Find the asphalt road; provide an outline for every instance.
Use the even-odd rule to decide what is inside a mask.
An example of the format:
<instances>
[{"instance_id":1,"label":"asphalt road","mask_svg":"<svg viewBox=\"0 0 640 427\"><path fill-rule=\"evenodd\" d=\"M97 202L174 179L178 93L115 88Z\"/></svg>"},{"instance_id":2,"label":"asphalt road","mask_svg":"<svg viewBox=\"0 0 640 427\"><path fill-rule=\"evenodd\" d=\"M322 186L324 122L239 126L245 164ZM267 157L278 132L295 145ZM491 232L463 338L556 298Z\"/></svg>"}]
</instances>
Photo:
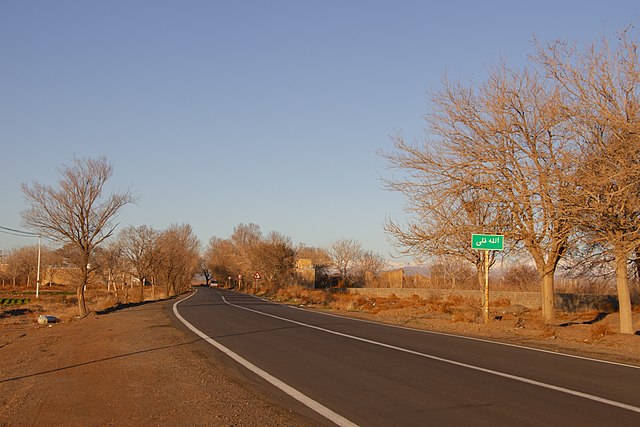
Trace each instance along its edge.
<instances>
[{"instance_id":1,"label":"asphalt road","mask_svg":"<svg viewBox=\"0 0 640 427\"><path fill-rule=\"evenodd\" d=\"M371 426L610 426L640 426L640 369L633 367L442 334L419 331L345 318L273 303L251 296L220 289L201 288L189 298L176 304L173 310L192 330L212 345L212 351L221 351L274 386L274 393L285 392L317 413L328 424Z\"/></svg>"}]
</instances>

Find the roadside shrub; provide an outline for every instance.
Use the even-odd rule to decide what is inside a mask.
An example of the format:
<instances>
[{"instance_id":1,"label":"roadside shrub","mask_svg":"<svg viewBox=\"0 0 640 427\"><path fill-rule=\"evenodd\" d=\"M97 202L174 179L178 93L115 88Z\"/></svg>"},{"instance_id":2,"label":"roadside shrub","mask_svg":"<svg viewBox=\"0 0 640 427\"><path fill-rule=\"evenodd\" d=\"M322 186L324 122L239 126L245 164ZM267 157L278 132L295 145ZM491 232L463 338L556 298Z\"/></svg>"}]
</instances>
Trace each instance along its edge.
<instances>
[{"instance_id":1,"label":"roadside shrub","mask_svg":"<svg viewBox=\"0 0 640 427\"><path fill-rule=\"evenodd\" d=\"M291 286L283 287L278 289L275 296L278 300L285 301L296 300L300 298L302 294L304 287L297 285L293 285Z\"/></svg>"},{"instance_id":2,"label":"roadside shrub","mask_svg":"<svg viewBox=\"0 0 640 427\"><path fill-rule=\"evenodd\" d=\"M455 323L474 323L478 317L478 314L476 310L468 309L461 310L455 310L452 315L451 321Z\"/></svg>"},{"instance_id":3,"label":"roadside shrub","mask_svg":"<svg viewBox=\"0 0 640 427\"><path fill-rule=\"evenodd\" d=\"M403 308L412 307L410 308L415 307L415 303L410 299L402 299L398 301L393 305L393 308L399 309Z\"/></svg>"},{"instance_id":4,"label":"roadside shrub","mask_svg":"<svg viewBox=\"0 0 640 427\"><path fill-rule=\"evenodd\" d=\"M556 337L556 328L551 325L543 323L542 323L540 327L540 337L543 338L551 338Z\"/></svg>"},{"instance_id":5,"label":"roadside shrub","mask_svg":"<svg viewBox=\"0 0 640 427\"><path fill-rule=\"evenodd\" d=\"M503 297L492 300L490 298L490 302L491 306L498 307L506 307L511 305L511 301L507 298Z\"/></svg>"},{"instance_id":6,"label":"roadside shrub","mask_svg":"<svg viewBox=\"0 0 640 427\"><path fill-rule=\"evenodd\" d=\"M300 297L305 303L310 304L315 304L326 305L330 303L333 297L330 292L324 290L304 289L300 291Z\"/></svg>"},{"instance_id":7,"label":"roadside shrub","mask_svg":"<svg viewBox=\"0 0 640 427\"><path fill-rule=\"evenodd\" d=\"M331 306L334 308L340 310L349 310L353 309L355 305L352 296L349 294L338 293L333 296Z\"/></svg>"},{"instance_id":8,"label":"roadside shrub","mask_svg":"<svg viewBox=\"0 0 640 427\"><path fill-rule=\"evenodd\" d=\"M452 309L453 305L450 300L442 299L438 299L430 303L430 307L431 311L448 314L452 314Z\"/></svg>"}]
</instances>

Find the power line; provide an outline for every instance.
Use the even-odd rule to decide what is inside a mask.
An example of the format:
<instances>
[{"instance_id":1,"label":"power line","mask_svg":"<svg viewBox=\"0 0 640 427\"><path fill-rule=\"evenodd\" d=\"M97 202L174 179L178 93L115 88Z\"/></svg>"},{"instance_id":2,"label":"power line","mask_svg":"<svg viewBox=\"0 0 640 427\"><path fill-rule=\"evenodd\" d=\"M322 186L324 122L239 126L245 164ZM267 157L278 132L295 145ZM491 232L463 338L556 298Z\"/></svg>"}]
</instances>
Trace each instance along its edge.
<instances>
[{"instance_id":1,"label":"power line","mask_svg":"<svg viewBox=\"0 0 640 427\"><path fill-rule=\"evenodd\" d=\"M37 265L36 286L36 298L39 298L40 279L41 261L41 235L39 234L27 231L10 228L8 227L0 226L0 232L6 234L23 237L38 237L38 261Z\"/></svg>"},{"instance_id":2,"label":"power line","mask_svg":"<svg viewBox=\"0 0 640 427\"><path fill-rule=\"evenodd\" d=\"M41 237L41 235L39 234L21 230L6 227L0 226L0 232L6 234L23 237Z\"/></svg>"}]
</instances>

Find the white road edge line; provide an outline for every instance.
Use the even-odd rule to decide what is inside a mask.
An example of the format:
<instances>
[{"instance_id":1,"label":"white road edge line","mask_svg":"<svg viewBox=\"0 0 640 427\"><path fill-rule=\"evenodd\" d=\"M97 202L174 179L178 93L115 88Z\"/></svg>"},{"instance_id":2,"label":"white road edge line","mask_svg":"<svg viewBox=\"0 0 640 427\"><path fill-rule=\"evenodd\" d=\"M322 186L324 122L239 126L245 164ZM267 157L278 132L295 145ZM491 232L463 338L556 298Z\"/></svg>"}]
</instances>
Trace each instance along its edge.
<instances>
[{"instance_id":1,"label":"white road edge line","mask_svg":"<svg viewBox=\"0 0 640 427\"><path fill-rule=\"evenodd\" d=\"M570 389L514 375L460 362L404 348L359 337L304 323L274 315L262 312L249 308L230 303L221 295L224 302L231 306L298 325L332 334L383 347L454 365L525 383L594 401L634 412L640 413L640 407L635 406Z\"/></svg>"},{"instance_id":2,"label":"white road edge line","mask_svg":"<svg viewBox=\"0 0 640 427\"><path fill-rule=\"evenodd\" d=\"M173 308L174 315L188 328L205 341L213 346L240 364L279 389L337 425L343 427L357 427L357 425L344 417L338 414L316 401L312 399L265 371L250 362L228 348L211 338L187 321L178 311L178 304L186 300L195 294L195 292L188 296L174 303ZM225 303L229 304L225 299Z\"/></svg>"},{"instance_id":3,"label":"white road edge line","mask_svg":"<svg viewBox=\"0 0 640 427\"><path fill-rule=\"evenodd\" d=\"M517 348L554 355L600 363L635 369L640 369L640 366L632 365L623 363L577 355L554 351L522 345L481 338L436 331L415 328L404 326L385 323L354 317L342 316L338 314L323 312L325 311L311 310L294 306L287 306L293 309L321 314L327 316L384 326L394 328L413 331L428 334L444 336L499 345L507 347ZM262 300L273 303L273 301L257 297Z\"/></svg>"}]
</instances>

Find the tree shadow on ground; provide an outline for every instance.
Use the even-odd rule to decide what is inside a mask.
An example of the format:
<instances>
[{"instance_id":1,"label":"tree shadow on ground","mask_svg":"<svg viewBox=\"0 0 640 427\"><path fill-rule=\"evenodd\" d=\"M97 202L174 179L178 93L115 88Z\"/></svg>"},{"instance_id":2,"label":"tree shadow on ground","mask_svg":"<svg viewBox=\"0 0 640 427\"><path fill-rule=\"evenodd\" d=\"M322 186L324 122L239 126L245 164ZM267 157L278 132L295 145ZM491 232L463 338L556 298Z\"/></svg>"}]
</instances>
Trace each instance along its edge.
<instances>
[{"instance_id":1,"label":"tree shadow on ground","mask_svg":"<svg viewBox=\"0 0 640 427\"><path fill-rule=\"evenodd\" d=\"M103 309L95 312L98 315L103 315L119 311L124 309L143 306L149 304L158 302L163 300L146 300L144 301L138 302L124 303L120 303L114 306Z\"/></svg>"},{"instance_id":2,"label":"tree shadow on ground","mask_svg":"<svg viewBox=\"0 0 640 427\"><path fill-rule=\"evenodd\" d=\"M12 309L0 312L0 319L2 318L6 318L16 316L21 316L26 314L33 313L33 310L24 308L18 308L20 309L15 308L17 309Z\"/></svg>"},{"instance_id":3,"label":"tree shadow on ground","mask_svg":"<svg viewBox=\"0 0 640 427\"><path fill-rule=\"evenodd\" d=\"M594 324L602 320L608 315L611 314L608 312L599 312L596 316L596 317L590 320L581 322L569 322L563 323L557 326L563 327L567 327L572 325L585 324Z\"/></svg>"}]
</instances>

